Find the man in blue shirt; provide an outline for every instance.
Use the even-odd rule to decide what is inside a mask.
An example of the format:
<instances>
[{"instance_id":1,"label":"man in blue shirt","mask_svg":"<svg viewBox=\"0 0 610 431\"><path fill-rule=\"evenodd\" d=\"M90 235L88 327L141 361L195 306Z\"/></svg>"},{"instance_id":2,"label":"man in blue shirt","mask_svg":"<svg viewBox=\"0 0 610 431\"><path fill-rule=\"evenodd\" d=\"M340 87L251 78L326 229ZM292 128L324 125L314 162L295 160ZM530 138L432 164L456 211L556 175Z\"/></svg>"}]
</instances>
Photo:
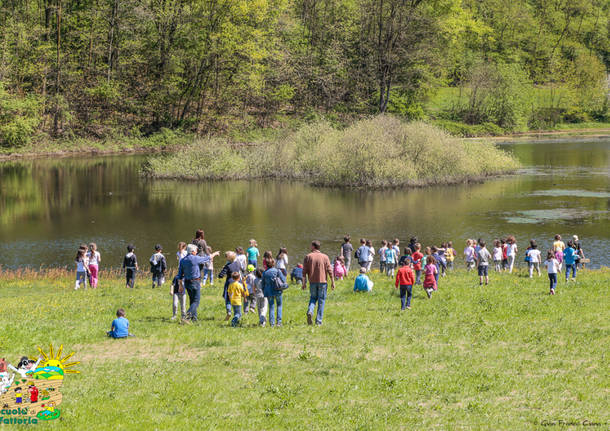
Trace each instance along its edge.
<instances>
[{"instance_id":1,"label":"man in blue shirt","mask_svg":"<svg viewBox=\"0 0 610 431\"><path fill-rule=\"evenodd\" d=\"M186 321L197 321L197 310L199 305L201 293L201 277L200 266L210 261L220 253L216 252L210 255L197 256L198 247L192 243L187 246L187 256L180 260L178 274L178 279L183 280L185 288L189 297L189 308L186 314Z\"/></svg>"}]
</instances>

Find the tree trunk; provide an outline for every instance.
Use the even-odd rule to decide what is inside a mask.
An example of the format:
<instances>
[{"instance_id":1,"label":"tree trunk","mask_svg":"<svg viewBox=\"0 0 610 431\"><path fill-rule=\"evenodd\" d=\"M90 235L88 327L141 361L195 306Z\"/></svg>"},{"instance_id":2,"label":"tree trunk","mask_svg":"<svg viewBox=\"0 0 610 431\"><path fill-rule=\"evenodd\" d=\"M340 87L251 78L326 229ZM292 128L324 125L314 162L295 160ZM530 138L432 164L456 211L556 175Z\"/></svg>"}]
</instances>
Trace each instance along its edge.
<instances>
[{"instance_id":1,"label":"tree trunk","mask_svg":"<svg viewBox=\"0 0 610 431\"><path fill-rule=\"evenodd\" d=\"M55 105L54 128L55 135L59 134L60 128L60 110L61 78L61 29L62 7L62 0L57 0L56 16L57 28L56 58L57 66L55 88Z\"/></svg>"}]
</instances>

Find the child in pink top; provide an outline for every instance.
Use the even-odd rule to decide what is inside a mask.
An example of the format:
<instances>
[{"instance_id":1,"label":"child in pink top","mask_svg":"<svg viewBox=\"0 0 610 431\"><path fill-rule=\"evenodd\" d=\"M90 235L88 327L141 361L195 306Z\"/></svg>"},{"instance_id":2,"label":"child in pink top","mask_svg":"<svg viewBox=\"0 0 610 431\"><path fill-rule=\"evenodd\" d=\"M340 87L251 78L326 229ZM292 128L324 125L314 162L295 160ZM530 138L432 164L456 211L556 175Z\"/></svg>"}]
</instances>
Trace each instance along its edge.
<instances>
[{"instance_id":1,"label":"child in pink top","mask_svg":"<svg viewBox=\"0 0 610 431\"><path fill-rule=\"evenodd\" d=\"M436 265L436 261L434 256L429 255L426 260L426 265L424 269L425 276L423 286L430 300L432 292L437 290L437 285L435 276L438 271Z\"/></svg>"},{"instance_id":2,"label":"child in pink top","mask_svg":"<svg viewBox=\"0 0 610 431\"><path fill-rule=\"evenodd\" d=\"M342 280L344 276L348 275L347 274L347 270L345 264L345 260L344 256L338 256L335 261L333 270L334 278Z\"/></svg>"}]
</instances>

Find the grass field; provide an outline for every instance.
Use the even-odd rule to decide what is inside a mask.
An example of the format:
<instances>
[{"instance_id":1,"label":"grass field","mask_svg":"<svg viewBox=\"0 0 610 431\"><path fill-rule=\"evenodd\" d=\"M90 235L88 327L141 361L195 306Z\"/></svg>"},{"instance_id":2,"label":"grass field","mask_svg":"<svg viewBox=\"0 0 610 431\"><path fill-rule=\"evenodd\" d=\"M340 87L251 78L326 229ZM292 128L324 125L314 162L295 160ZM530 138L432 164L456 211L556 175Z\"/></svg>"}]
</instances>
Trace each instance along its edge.
<instances>
[{"instance_id":1,"label":"grass field","mask_svg":"<svg viewBox=\"0 0 610 431\"><path fill-rule=\"evenodd\" d=\"M610 269L580 272L576 283L560 282L556 296L549 296L546 274L529 280L524 273L491 275L491 285L480 289L476 275L459 270L442 279L437 293L429 301L421 288L414 289L413 309L400 313L400 300L387 277L374 274L375 288L371 294L353 294L351 280L339 282L336 290L329 295L323 327L307 327L304 320L308 294L294 287L285 292L283 328L257 328L255 315L246 315L242 328L230 328L225 321L220 285L204 288L198 325L186 325L170 322L171 308L168 288L153 291L141 277L136 290L125 290L122 279L102 274L99 290L74 291L72 278L55 273L44 277L0 275L0 356L14 363L24 354L35 355L37 346L64 345L64 351L73 351L81 374L69 374L64 382L61 419L42 425L46 428L90 430L148 429L364 430L405 429L490 429L497 430L564 429L563 423L587 421L600 424L594 429L607 429L610 423L608 358L610 310L607 289L610 284ZM104 335L118 307L125 307L135 338L111 341Z\"/></svg>"}]
</instances>

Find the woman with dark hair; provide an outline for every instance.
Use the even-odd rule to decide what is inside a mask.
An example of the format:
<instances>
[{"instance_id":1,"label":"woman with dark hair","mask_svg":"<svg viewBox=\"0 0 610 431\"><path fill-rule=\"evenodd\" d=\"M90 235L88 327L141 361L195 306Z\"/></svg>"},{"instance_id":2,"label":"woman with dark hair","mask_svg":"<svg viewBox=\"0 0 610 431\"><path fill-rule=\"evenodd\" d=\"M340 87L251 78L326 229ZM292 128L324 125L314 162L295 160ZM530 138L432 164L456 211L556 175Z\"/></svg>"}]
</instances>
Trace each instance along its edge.
<instances>
[{"instance_id":1,"label":"woman with dark hair","mask_svg":"<svg viewBox=\"0 0 610 431\"><path fill-rule=\"evenodd\" d=\"M192 242L192 244L196 245L198 250L197 251L197 255L200 256L204 256L206 253L207 244L204 238L204 232L202 229L198 229L195 234L195 236Z\"/></svg>"}]
</instances>

